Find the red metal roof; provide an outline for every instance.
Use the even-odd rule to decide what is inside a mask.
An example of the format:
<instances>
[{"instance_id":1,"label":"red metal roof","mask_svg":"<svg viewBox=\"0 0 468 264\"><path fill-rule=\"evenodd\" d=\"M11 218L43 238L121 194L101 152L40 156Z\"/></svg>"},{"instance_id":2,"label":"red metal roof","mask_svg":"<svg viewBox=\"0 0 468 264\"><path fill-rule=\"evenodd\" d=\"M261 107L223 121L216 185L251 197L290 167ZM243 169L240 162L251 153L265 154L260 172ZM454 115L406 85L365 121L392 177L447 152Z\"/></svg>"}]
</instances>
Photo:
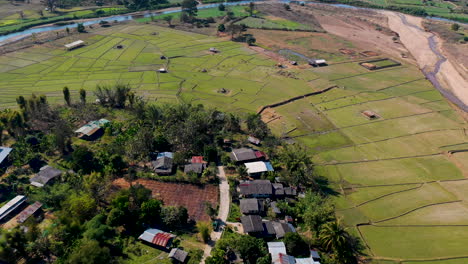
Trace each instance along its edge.
<instances>
[{"instance_id":1,"label":"red metal roof","mask_svg":"<svg viewBox=\"0 0 468 264\"><path fill-rule=\"evenodd\" d=\"M191 163L207 163L203 160L203 156L193 156L191 160Z\"/></svg>"},{"instance_id":2,"label":"red metal roof","mask_svg":"<svg viewBox=\"0 0 468 264\"><path fill-rule=\"evenodd\" d=\"M169 233L157 233L153 238L152 243L159 246L166 247L170 241L172 237L173 239L173 235Z\"/></svg>"},{"instance_id":3,"label":"red metal roof","mask_svg":"<svg viewBox=\"0 0 468 264\"><path fill-rule=\"evenodd\" d=\"M262 151L255 151L255 156L258 158L266 158L266 154Z\"/></svg>"},{"instance_id":4,"label":"red metal roof","mask_svg":"<svg viewBox=\"0 0 468 264\"><path fill-rule=\"evenodd\" d=\"M42 203L36 201L34 204L30 205L20 213L17 217L17 222L19 223L23 223L32 215L39 209L42 207Z\"/></svg>"}]
</instances>

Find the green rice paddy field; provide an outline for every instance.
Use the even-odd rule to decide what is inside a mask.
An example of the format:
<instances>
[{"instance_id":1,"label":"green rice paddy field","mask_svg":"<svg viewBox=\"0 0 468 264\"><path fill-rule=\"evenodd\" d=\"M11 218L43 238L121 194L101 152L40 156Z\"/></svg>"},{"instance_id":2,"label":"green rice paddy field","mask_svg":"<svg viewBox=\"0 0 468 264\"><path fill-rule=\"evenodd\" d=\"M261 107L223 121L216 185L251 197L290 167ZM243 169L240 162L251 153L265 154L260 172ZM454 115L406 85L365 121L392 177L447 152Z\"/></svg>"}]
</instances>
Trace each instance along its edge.
<instances>
[{"instance_id":1,"label":"green rice paddy field","mask_svg":"<svg viewBox=\"0 0 468 264\"><path fill-rule=\"evenodd\" d=\"M280 73L275 61L260 55L240 44L202 35L142 24L131 24L109 28L93 34L79 36L87 41L87 46L71 51L64 51L63 44L78 39L65 39L40 46L0 56L0 107L15 107L15 99L17 95L46 94L51 102L63 103L61 88L66 85L71 89L76 101L78 89L84 88L91 92L97 84L121 82L130 83L139 94L158 102L184 102L199 103L235 112L255 112L262 106L335 85L338 87L325 93L303 99L272 109L279 118L268 123L274 133L307 146L314 158L318 174L328 177L332 186L342 194L335 197L338 214L355 234L361 236L374 263L389 264L403 263L454 264L468 263L468 183L466 179L468 167L468 155L463 153L448 155L447 150L462 148L467 144L466 124L414 66L408 64L376 71L368 71L356 62L334 64L332 60L327 67L303 69L281 69L291 72L293 77ZM370 120L361 113L366 110L374 111L380 118ZM221 53L212 54L207 51L211 47L216 47ZM155 73L158 68L167 68L169 73ZM167 56L170 60L160 60L161 55ZM221 88L227 89L228 93L219 93ZM116 45L123 45L123 49L115 49Z\"/></svg>"}]
</instances>

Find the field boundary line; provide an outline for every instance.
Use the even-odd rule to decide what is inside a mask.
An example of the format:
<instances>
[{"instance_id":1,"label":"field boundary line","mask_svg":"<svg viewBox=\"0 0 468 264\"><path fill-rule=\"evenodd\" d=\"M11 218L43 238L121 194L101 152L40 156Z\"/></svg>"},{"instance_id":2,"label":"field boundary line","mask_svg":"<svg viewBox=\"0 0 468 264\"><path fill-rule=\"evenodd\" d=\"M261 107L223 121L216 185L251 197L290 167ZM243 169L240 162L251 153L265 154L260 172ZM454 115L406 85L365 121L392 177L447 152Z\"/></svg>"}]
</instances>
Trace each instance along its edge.
<instances>
[{"instance_id":1,"label":"field boundary line","mask_svg":"<svg viewBox=\"0 0 468 264\"><path fill-rule=\"evenodd\" d=\"M383 69L378 71L371 72L367 72L358 74L345 77L342 77L334 79L329 79L330 81L334 81L346 79L352 78L364 75L368 75L370 74L382 72L394 70L394 69L398 67L390 67L392 68ZM403 67L399 67L397 68L399 69L403 69L408 67L404 66L401 66Z\"/></svg>"},{"instance_id":2,"label":"field boundary line","mask_svg":"<svg viewBox=\"0 0 468 264\"><path fill-rule=\"evenodd\" d=\"M418 189L424 186L427 183L423 182L425 183L420 183L420 185L415 187L410 188L394 192L389 193L384 195L379 196L369 200L362 202L361 203L345 209L339 209L336 211L342 211L360 207L361 206L366 204L380 199L385 197L404 192Z\"/></svg>"},{"instance_id":3,"label":"field boundary line","mask_svg":"<svg viewBox=\"0 0 468 264\"><path fill-rule=\"evenodd\" d=\"M443 154L441 153L433 153L431 154L419 155L409 156L397 157L380 159L366 160L353 161L345 162L325 163L316 163L315 165L321 166L340 165L353 164L358 163L362 163L375 162L391 160L407 159L412 158L419 158L423 157L438 156Z\"/></svg>"},{"instance_id":4,"label":"field boundary line","mask_svg":"<svg viewBox=\"0 0 468 264\"><path fill-rule=\"evenodd\" d=\"M273 108L287 104L295 101L309 97L315 95L321 94L329 91L333 89L339 87L335 85L334 85L318 91L317 91L294 97L280 102L267 105L264 106L256 113L260 115L260 114L264 113L262 112L268 108Z\"/></svg>"},{"instance_id":5,"label":"field boundary line","mask_svg":"<svg viewBox=\"0 0 468 264\"><path fill-rule=\"evenodd\" d=\"M464 200L453 200L455 201L451 201L436 203L430 204L418 207L410 210L404 213L397 216L391 217L376 221L372 221L372 223L371 225L375 226L379 226L374 224L376 224L391 220L407 215L415 211L428 207L438 205L439 205L462 202Z\"/></svg>"}]
</instances>

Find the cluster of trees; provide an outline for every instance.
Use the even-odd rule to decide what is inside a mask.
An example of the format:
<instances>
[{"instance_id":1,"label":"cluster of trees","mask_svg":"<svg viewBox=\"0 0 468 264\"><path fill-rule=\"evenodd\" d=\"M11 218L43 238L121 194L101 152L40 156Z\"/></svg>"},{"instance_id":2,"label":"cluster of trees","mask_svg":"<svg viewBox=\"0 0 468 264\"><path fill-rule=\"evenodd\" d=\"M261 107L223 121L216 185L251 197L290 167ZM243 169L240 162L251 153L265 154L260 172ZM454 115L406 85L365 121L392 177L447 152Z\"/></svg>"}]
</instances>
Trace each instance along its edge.
<instances>
[{"instance_id":1,"label":"cluster of trees","mask_svg":"<svg viewBox=\"0 0 468 264\"><path fill-rule=\"evenodd\" d=\"M294 246L301 245L308 244L307 248L311 246L319 248L323 254L323 263L336 264L357 264L359 257L363 255L364 248L359 239L347 231L347 228L341 224L340 220L336 218L335 209L332 202L327 197L317 192L307 191L305 197L294 203L284 201L278 203L278 206L287 214L292 216L307 229L313 233L313 239L306 239L290 237L285 241L288 251L291 255L302 255L301 250L302 246Z\"/></svg>"},{"instance_id":2,"label":"cluster of trees","mask_svg":"<svg viewBox=\"0 0 468 264\"><path fill-rule=\"evenodd\" d=\"M271 262L270 254L268 253L267 246L264 240L247 235L241 235L229 229L226 229L223 235L222 239L218 240L214 248L213 248L211 256L206 259L205 264L228 264L233 257L237 254L242 258L244 264L270 264Z\"/></svg>"}]
</instances>

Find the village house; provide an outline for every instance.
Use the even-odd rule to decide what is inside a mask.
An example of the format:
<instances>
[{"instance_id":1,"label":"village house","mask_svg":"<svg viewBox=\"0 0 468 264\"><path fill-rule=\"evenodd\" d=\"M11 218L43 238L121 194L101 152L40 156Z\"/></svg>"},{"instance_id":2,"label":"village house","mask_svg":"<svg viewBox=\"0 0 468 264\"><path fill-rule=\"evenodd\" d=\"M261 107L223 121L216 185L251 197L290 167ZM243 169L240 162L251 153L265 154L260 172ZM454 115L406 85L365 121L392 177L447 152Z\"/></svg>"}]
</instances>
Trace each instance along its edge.
<instances>
[{"instance_id":1,"label":"village house","mask_svg":"<svg viewBox=\"0 0 468 264\"><path fill-rule=\"evenodd\" d=\"M246 166L248 174L253 177L258 177L262 175L264 173L270 171L274 171L274 170L270 162L261 161L258 161L254 162L250 162L243 164Z\"/></svg>"},{"instance_id":2,"label":"village house","mask_svg":"<svg viewBox=\"0 0 468 264\"><path fill-rule=\"evenodd\" d=\"M184 173L194 173L198 175L201 175L206 167L206 163L191 163L193 164L188 164L184 166Z\"/></svg>"},{"instance_id":3,"label":"village house","mask_svg":"<svg viewBox=\"0 0 468 264\"><path fill-rule=\"evenodd\" d=\"M169 249L171 245L173 240L173 239L177 236L170 233L168 233L158 229L146 229L139 237L139 239L145 242L163 249Z\"/></svg>"},{"instance_id":4,"label":"village house","mask_svg":"<svg viewBox=\"0 0 468 264\"><path fill-rule=\"evenodd\" d=\"M259 215L247 215L241 217L241 222L244 232L251 235L260 235L264 232L264 228L263 224L262 219Z\"/></svg>"},{"instance_id":5,"label":"village house","mask_svg":"<svg viewBox=\"0 0 468 264\"><path fill-rule=\"evenodd\" d=\"M266 159L266 155L264 152L260 151L256 151L252 149L248 148L242 148L238 149L233 149L230 155L232 161L238 164L241 163L256 161L260 160L264 160Z\"/></svg>"},{"instance_id":6,"label":"village house","mask_svg":"<svg viewBox=\"0 0 468 264\"><path fill-rule=\"evenodd\" d=\"M41 203L37 201L36 202L30 205L21 212L16 218L17 222L20 223L24 223L30 217L34 215L38 215L41 210L40 210L42 207L42 203Z\"/></svg>"},{"instance_id":7,"label":"village house","mask_svg":"<svg viewBox=\"0 0 468 264\"><path fill-rule=\"evenodd\" d=\"M272 264L320 264L320 257L317 251L311 250L309 258L296 258L292 256L287 255L286 248L284 242L268 242L267 244L268 250L271 256Z\"/></svg>"},{"instance_id":8,"label":"village house","mask_svg":"<svg viewBox=\"0 0 468 264\"><path fill-rule=\"evenodd\" d=\"M264 209L264 206L262 201L255 198L249 198L247 199L241 199L240 202L240 209L242 213L246 215L249 214L259 214L263 213Z\"/></svg>"},{"instance_id":9,"label":"village house","mask_svg":"<svg viewBox=\"0 0 468 264\"><path fill-rule=\"evenodd\" d=\"M85 45L85 42L81 40L77 40L77 41L72 42L68 44L64 45L67 50L71 50L81 47Z\"/></svg>"},{"instance_id":10,"label":"village house","mask_svg":"<svg viewBox=\"0 0 468 264\"><path fill-rule=\"evenodd\" d=\"M0 209L0 221L4 221L9 216L25 202L27 198L25 197L27 196L19 195L17 196L8 202L3 206Z\"/></svg>"},{"instance_id":11,"label":"village house","mask_svg":"<svg viewBox=\"0 0 468 264\"><path fill-rule=\"evenodd\" d=\"M42 187L49 183L51 183L56 177L60 177L62 175L62 171L60 170L47 165L47 166L42 167L38 173L32 178L30 180L31 185L38 187Z\"/></svg>"},{"instance_id":12,"label":"village house","mask_svg":"<svg viewBox=\"0 0 468 264\"><path fill-rule=\"evenodd\" d=\"M5 166L6 164L7 158L10 153L13 150L10 148L4 147L0 147L0 167Z\"/></svg>"},{"instance_id":13,"label":"village house","mask_svg":"<svg viewBox=\"0 0 468 264\"><path fill-rule=\"evenodd\" d=\"M245 181L240 183L239 186L239 192L242 197L249 198L264 198L271 197L273 194L273 188L271 182L268 180L255 180L253 181Z\"/></svg>"},{"instance_id":14,"label":"village house","mask_svg":"<svg viewBox=\"0 0 468 264\"><path fill-rule=\"evenodd\" d=\"M173 170L173 158L171 157L165 156L161 156L156 159L156 160L151 162L154 172L159 175L168 175L172 174Z\"/></svg>"},{"instance_id":15,"label":"village house","mask_svg":"<svg viewBox=\"0 0 468 264\"><path fill-rule=\"evenodd\" d=\"M188 252L185 251L178 248L173 248L170 252L168 256L168 258L170 258L177 263L185 263L187 259L188 255Z\"/></svg>"},{"instance_id":16,"label":"village house","mask_svg":"<svg viewBox=\"0 0 468 264\"><path fill-rule=\"evenodd\" d=\"M259 144L260 146L261 140L257 138L252 136L248 136L248 141L253 144L258 146Z\"/></svg>"},{"instance_id":17,"label":"village house","mask_svg":"<svg viewBox=\"0 0 468 264\"><path fill-rule=\"evenodd\" d=\"M99 120L90 122L76 130L75 133L77 134L78 138L85 140L89 140L91 141L96 139L102 136L104 132L103 128L106 124L110 123L110 121L105 119L101 119Z\"/></svg>"}]
</instances>

